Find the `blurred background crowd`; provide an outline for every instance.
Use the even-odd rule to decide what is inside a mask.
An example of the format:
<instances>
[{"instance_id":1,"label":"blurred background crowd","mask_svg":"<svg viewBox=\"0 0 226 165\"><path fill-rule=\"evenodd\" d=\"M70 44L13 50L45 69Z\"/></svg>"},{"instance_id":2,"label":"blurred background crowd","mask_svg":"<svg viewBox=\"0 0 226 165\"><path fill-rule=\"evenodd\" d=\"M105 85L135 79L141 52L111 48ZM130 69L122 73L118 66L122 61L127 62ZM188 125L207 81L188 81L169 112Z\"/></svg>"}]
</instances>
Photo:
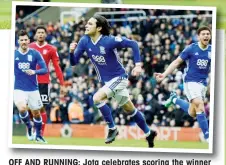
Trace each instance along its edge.
<instances>
[{"instance_id":1,"label":"blurred background crowd","mask_svg":"<svg viewBox=\"0 0 226 165\"><path fill-rule=\"evenodd\" d=\"M186 99L183 88L183 71L185 64L175 71L160 84L157 84L153 76L153 72L163 72L172 61L177 58L181 51L188 45L197 41L196 35L196 31L200 26L205 25L211 27L211 22L212 18L203 17L203 14L210 14L212 12L179 10L156 10L150 9L145 11L146 15L145 19L133 21L127 20L127 15L105 16L111 20L110 23L112 27L111 32L114 35L125 36L133 40L136 40L139 46L144 72L140 77L134 77L130 75L131 71L134 66L131 49L122 49L118 51L125 68L129 75L129 89L131 98L137 109L144 113L146 120L149 125L153 124L157 126L166 126L197 127L196 119L191 118L177 107L173 105L168 108L164 107L164 103L168 98L171 91L175 90L180 98ZM44 21L36 14L26 21L22 21L30 12L26 7L17 8L16 19L16 35L19 29L26 29L29 33L31 41L34 41L34 34L36 25L45 24L48 32L46 40L57 48L60 59L60 65L65 77L66 85L61 92L58 80L52 66L50 68L51 75L50 94L51 101L47 109L49 123L74 123L97 124L104 124L103 120L98 110L93 105L92 96L103 84L99 83L93 66L85 55L81 58L78 65L72 67L69 62L69 44L73 41L78 42L80 38L84 35L85 27L88 18L86 13L82 15L79 22L73 21L68 21L63 24L59 21ZM134 123L130 118L126 116L113 99L107 103L112 107L112 111L116 124L121 125L133 125ZM205 102L205 109L208 117L209 113L209 90ZM112 9L96 9L99 11L119 11L136 10L134 9ZM180 18L168 17L176 15L197 15L197 17ZM14 111L14 122L19 123L18 111L15 106ZM124 17L125 21L119 22L113 19L123 19ZM18 46L17 39L14 45ZM167 16L162 19L161 16Z\"/></svg>"}]
</instances>

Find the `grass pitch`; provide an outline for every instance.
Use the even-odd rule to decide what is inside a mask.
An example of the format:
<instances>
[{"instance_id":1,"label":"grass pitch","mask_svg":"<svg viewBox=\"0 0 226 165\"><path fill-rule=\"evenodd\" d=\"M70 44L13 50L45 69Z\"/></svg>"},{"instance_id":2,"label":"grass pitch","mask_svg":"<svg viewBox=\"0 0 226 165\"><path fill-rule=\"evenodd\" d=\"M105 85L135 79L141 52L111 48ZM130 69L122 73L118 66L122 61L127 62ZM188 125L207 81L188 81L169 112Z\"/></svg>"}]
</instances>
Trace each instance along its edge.
<instances>
[{"instance_id":1,"label":"grass pitch","mask_svg":"<svg viewBox=\"0 0 226 165\"><path fill-rule=\"evenodd\" d=\"M144 140L136 140L132 139L126 140L118 140L118 139L112 143L107 145L104 143L104 139L83 138L68 138L52 137L49 137L45 138L48 142L48 144L43 144L46 145L67 145L74 146L72 145L79 146L102 146L107 147L105 146L114 147L142 147L147 148L147 142ZM155 148L169 148L188 149L208 149L208 143L196 142L188 142L168 141L156 141L155 144ZM32 144L36 145L37 143L34 141L28 141L28 139L24 136L13 136L12 141L13 144Z\"/></svg>"}]
</instances>

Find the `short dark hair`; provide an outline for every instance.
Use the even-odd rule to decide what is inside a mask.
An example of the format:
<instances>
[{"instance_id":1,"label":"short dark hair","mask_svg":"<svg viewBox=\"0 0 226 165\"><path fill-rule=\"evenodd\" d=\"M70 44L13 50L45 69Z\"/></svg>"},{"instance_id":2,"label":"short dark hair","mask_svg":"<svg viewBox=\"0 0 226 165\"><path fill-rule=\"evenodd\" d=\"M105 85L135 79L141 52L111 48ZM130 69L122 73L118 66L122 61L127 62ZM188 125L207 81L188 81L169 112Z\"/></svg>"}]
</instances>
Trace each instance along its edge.
<instances>
[{"instance_id":1,"label":"short dark hair","mask_svg":"<svg viewBox=\"0 0 226 165\"><path fill-rule=\"evenodd\" d=\"M45 26L43 25L38 25L35 30L35 34L39 29L43 29L46 33L47 31L47 30Z\"/></svg>"},{"instance_id":2,"label":"short dark hair","mask_svg":"<svg viewBox=\"0 0 226 165\"><path fill-rule=\"evenodd\" d=\"M22 29L18 32L18 39L20 36L24 36L27 35L29 39L29 36L26 30Z\"/></svg>"},{"instance_id":3,"label":"short dark hair","mask_svg":"<svg viewBox=\"0 0 226 165\"><path fill-rule=\"evenodd\" d=\"M211 34L211 29L207 26L204 26L200 27L197 31L198 36L201 32L201 31L206 30L208 30Z\"/></svg>"},{"instance_id":4,"label":"short dark hair","mask_svg":"<svg viewBox=\"0 0 226 165\"><path fill-rule=\"evenodd\" d=\"M111 26L110 25L106 18L100 15L96 14L92 17L97 20L96 25L98 27L102 27L101 31L99 32L103 35L109 35L110 33Z\"/></svg>"}]
</instances>

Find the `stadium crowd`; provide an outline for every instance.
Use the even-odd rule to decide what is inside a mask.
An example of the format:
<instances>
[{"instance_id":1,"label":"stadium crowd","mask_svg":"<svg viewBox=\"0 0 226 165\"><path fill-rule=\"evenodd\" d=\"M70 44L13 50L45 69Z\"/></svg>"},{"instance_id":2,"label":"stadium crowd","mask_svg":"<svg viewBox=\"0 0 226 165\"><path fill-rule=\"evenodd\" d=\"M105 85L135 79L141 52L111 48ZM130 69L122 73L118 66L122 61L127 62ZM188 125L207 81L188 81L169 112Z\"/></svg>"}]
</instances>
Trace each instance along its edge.
<instances>
[{"instance_id":1,"label":"stadium crowd","mask_svg":"<svg viewBox=\"0 0 226 165\"><path fill-rule=\"evenodd\" d=\"M196 36L196 31L199 26L206 25L211 27L211 19L203 17L199 14L207 14L199 11L169 10L151 10L145 10L148 19L141 21L137 21L111 22L111 34L116 35L125 36L138 42L140 50L144 72L141 76L137 78L130 75L131 70L134 66L132 54L130 49L123 49L119 50L119 54L124 65L129 75L129 89L132 100L139 111L143 112L149 125L154 124L158 126L171 126L196 127L197 123L196 120L190 117L182 111L178 110L180 107L172 106L166 108L163 106L164 102L169 96L170 91L175 90L180 98L185 98L183 91L182 73L184 66L177 70L171 75L166 78L161 84L157 84L153 76L153 72L163 72L173 59L174 60L185 47L187 45L197 41ZM32 42L34 38L35 27L40 24L45 24L48 32L46 40L51 44L57 47L60 59L60 63L66 82L63 92L60 92L60 86L55 73L53 67L50 67L51 77L50 92L51 103L47 109L48 115L48 122L55 123L71 123L102 124L103 121L99 112L93 105L92 96L102 85L98 80L93 66L85 55L82 57L78 65L74 67L71 66L69 60L69 44L73 41L78 42L80 38L84 35L86 20L85 14L79 23L71 22L61 25L60 21L56 22L44 22L37 16L25 22L21 22L23 11L17 13L16 33L23 28L28 31ZM113 110L113 114L116 124L121 125L132 125L135 123L124 115L122 111L114 100L108 101ZM153 19L152 16L181 15L187 15L194 14L200 15L196 18L177 18ZM207 114L209 114L209 91L205 103L205 109ZM14 122L18 123L20 122L16 108L14 108ZM128 10L126 9L106 9L103 11L122 10ZM14 44L17 46L17 42Z\"/></svg>"}]
</instances>

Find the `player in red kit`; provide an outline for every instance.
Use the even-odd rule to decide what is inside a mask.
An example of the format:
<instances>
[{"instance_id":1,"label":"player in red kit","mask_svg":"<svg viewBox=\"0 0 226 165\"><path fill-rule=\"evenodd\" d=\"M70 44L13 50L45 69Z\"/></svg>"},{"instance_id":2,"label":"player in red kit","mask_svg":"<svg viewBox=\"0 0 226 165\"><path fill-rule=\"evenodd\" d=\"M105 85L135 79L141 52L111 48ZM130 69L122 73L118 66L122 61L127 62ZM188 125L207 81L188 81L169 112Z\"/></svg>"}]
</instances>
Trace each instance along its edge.
<instances>
[{"instance_id":1,"label":"player in red kit","mask_svg":"<svg viewBox=\"0 0 226 165\"><path fill-rule=\"evenodd\" d=\"M45 127L45 123L47 122L47 116L45 106L49 104L49 88L50 78L49 65L51 60L53 65L54 66L57 77L60 83L61 87L64 85L64 79L62 71L59 65L59 57L57 51L57 49L53 46L47 43L45 39L46 39L47 31L45 27L43 26L37 26L35 32L35 37L36 41L31 43L29 47L34 49L38 51L43 57L46 64L48 68L48 73L44 75L41 75L37 76L38 80L39 88L40 93L43 104L44 105L40 112L43 120L42 131L42 135L43 135ZM37 66L37 70L39 67L40 66Z\"/></svg>"}]
</instances>

